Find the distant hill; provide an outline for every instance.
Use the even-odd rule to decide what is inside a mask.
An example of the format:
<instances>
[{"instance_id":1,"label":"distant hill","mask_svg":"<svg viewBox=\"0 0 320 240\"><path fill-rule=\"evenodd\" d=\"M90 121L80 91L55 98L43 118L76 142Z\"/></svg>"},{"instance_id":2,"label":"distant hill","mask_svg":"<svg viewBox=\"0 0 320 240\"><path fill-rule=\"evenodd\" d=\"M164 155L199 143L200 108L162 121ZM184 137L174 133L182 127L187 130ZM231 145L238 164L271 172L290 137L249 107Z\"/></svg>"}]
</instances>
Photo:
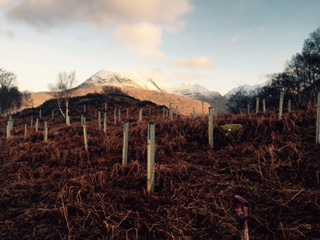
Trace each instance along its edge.
<instances>
[{"instance_id":1,"label":"distant hill","mask_svg":"<svg viewBox=\"0 0 320 240\"><path fill-rule=\"evenodd\" d=\"M186 116L190 116L194 109L197 114L202 114L202 102L198 100L188 98L174 94L137 88L133 88L127 87L129 88L123 88L123 91L129 95L137 99L144 101L150 101L158 105L163 105L169 107L171 102L175 108L178 106L179 113ZM47 100L52 99L52 95L48 92L40 92L31 94L34 102L34 108L40 105ZM93 87L80 88L76 89L73 96L83 96L89 93L97 93L101 92L102 86L95 86ZM210 106L210 104L205 102L204 104L205 114Z\"/></svg>"},{"instance_id":2,"label":"distant hill","mask_svg":"<svg viewBox=\"0 0 320 240\"><path fill-rule=\"evenodd\" d=\"M215 99L218 99L218 108L223 111L225 108L224 98L217 92L209 90L198 84L183 84L173 87L166 86L161 82L151 79L146 80L134 72L127 72L121 73L111 69L103 69L94 74L75 88L74 96L82 96L88 94L88 93L101 92L103 86L115 86L120 88L125 92L138 99L151 101L159 105L166 105L168 108L171 102L175 108L178 107L179 111L182 115L190 115L194 109L197 114L202 114L202 101L204 101L205 114ZM48 92L40 92L31 94L34 102L34 106L38 106L47 100L52 98L52 95Z\"/></svg>"}]
</instances>

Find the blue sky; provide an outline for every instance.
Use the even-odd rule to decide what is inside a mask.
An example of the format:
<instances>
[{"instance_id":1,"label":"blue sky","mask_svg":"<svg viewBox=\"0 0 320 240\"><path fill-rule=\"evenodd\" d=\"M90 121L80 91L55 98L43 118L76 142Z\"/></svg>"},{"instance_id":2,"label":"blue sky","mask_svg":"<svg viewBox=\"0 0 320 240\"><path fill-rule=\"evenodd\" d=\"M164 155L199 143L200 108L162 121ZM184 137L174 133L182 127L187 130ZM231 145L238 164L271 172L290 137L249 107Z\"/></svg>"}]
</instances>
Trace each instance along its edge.
<instances>
[{"instance_id":1,"label":"blue sky","mask_svg":"<svg viewBox=\"0 0 320 240\"><path fill-rule=\"evenodd\" d=\"M301 51L303 43L310 33L320 26L320 0L145 0L19 0L0 0L0 67L15 73L20 90L41 91L48 91L48 84L55 82L60 71L76 71L77 81L81 83L101 69L113 69L121 72L135 71L145 78L151 78L171 85L183 82L197 83L207 88L224 94L233 88L245 84L258 84L266 80L266 75L282 71L286 62L294 54Z\"/></svg>"}]
</instances>

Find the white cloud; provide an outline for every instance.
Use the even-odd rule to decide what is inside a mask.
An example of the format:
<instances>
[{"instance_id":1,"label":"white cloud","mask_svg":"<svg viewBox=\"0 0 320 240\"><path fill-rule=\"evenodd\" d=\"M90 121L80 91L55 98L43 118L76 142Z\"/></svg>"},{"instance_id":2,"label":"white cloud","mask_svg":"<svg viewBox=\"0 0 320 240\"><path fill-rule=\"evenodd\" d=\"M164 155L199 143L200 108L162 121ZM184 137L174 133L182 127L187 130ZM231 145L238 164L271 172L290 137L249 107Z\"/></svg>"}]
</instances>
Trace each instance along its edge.
<instances>
[{"instance_id":1,"label":"white cloud","mask_svg":"<svg viewBox=\"0 0 320 240\"><path fill-rule=\"evenodd\" d=\"M9 39L14 39L15 37L15 33L13 31L7 30L1 30L0 28L0 38L3 37L5 37Z\"/></svg>"},{"instance_id":2,"label":"white cloud","mask_svg":"<svg viewBox=\"0 0 320 240\"><path fill-rule=\"evenodd\" d=\"M163 82L163 83L167 82L172 81L172 77L170 76L166 73L160 68L154 68L152 69L144 69L136 70L136 71L142 78L147 79L151 79L156 81L157 82Z\"/></svg>"},{"instance_id":3,"label":"white cloud","mask_svg":"<svg viewBox=\"0 0 320 240\"><path fill-rule=\"evenodd\" d=\"M41 31L47 30L56 27L66 27L75 24L87 24L100 29L114 29L113 35L124 44L129 51L133 52L139 56L146 57L161 58L165 55L160 49L164 32L172 32L180 30L184 25L182 17L193 9L190 0L175 0L170 2L162 0L136 0L132 1L124 0L96 0L92 1L84 0L19 0L15 6L6 11L6 15L9 20L30 25ZM11 0L0 0L2 2Z\"/></svg>"},{"instance_id":4,"label":"white cloud","mask_svg":"<svg viewBox=\"0 0 320 240\"><path fill-rule=\"evenodd\" d=\"M159 49L160 45L161 45L162 31L161 27L148 23L139 23L141 24L129 25L125 25L117 27L114 33L117 38L124 43L127 49L137 54L142 57L146 57L161 58L165 56Z\"/></svg>"},{"instance_id":5,"label":"white cloud","mask_svg":"<svg viewBox=\"0 0 320 240\"><path fill-rule=\"evenodd\" d=\"M11 3L13 1L11 0L0 0L0 5L7 5Z\"/></svg>"},{"instance_id":6,"label":"white cloud","mask_svg":"<svg viewBox=\"0 0 320 240\"><path fill-rule=\"evenodd\" d=\"M235 44L242 40L242 36L240 35L236 35L232 37L230 41L232 44Z\"/></svg>"},{"instance_id":7,"label":"white cloud","mask_svg":"<svg viewBox=\"0 0 320 240\"><path fill-rule=\"evenodd\" d=\"M190 59L180 59L174 62L173 65L176 67L183 68L202 69L210 69L214 68L216 64L211 60L209 58L202 56L204 57L198 57Z\"/></svg>"},{"instance_id":8,"label":"white cloud","mask_svg":"<svg viewBox=\"0 0 320 240\"><path fill-rule=\"evenodd\" d=\"M63 26L75 23L87 23L99 27L106 27L124 23L155 22L163 25L164 27L169 25L174 28L180 28L183 24L181 17L192 10L189 0L177 0L169 2L161 0L137 0L133 1L123 0L96 0L92 1L82 0L20 0L18 4L7 12L7 17L14 21L23 22L41 29L56 26ZM2 2L6 2L11 0L0 0Z\"/></svg>"}]
</instances>

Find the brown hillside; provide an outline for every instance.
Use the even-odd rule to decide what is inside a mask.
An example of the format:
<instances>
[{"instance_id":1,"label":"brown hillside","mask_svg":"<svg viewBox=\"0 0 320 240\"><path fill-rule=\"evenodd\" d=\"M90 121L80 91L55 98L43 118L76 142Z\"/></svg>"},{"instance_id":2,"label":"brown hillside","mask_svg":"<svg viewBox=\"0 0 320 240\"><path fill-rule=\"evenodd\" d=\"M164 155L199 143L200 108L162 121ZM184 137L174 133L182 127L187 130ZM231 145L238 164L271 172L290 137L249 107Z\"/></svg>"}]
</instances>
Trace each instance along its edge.
<instances>
[{"instance_id":1,"label":"brown hillside","mask_svg":"<svg viewBox=\"0 0 320 240\"><path fill-rule=\"evenodd\" d=\"M83 140L83 128L78 117L83 111L82 104L75 104L71 127L66 126L60 114L52 120L50 111L44 112L40 122L40 131L36 132L30 126L30 118L38 118L38 111L29 110L13 115L14 127L11 138L5 138L7 119L0 118L0 239L129 239L135 240L146 239L205 239L240 240L238 219L233 207L235 194L239 195L248 200L250 209L249 228L250 239L261 240L283 239L297 240L304 239L317 240L320 235L320 192L319 188L320 148L315 142L316 106L303 110L284 113L282 120L278 120L278 115L274 112L245 115L219 115L215 121L214 133L215 139L214 150L208 147L208 126L206 118L175 118L171 120L162 116L162 109L145 101L146 106L152 108L153 115L145 115L142 121L136 120L142 102L122 98L109 99L108 116L112 116L121 99L125 100L130 110L130 126L128 156L128 165L122 166L123 123L127 118L115 123L109 118L106 134L99 128L95 112L104 106L94 98L86 113L89 150L85 151ZM147 193L147 128L150 121L156 124L156 144L154 177L155 181L154 193ZM243 127L239 134L222 136L221 124L239 123ZM48 122L48 141L44 143L43 132L44 121ZM28 124L28 133L24 136L25 124Z\"/></svg>"},{"instance_id":2,"label":"brown hillside","mask_svg":"<svg viewBox=\"0 0 320 240\"><path fill-rule=\"evenodd\" d=\"M175 95L176 94L165 93L147 90L142 89L130 88L125 88L123 91L129 95L140 100L145 100L153 102L159 105L164 105L168 107L172 103L175 110L178 105L179 114L183 115L188 116L192 113L194 108L197 114L202 114L202 103L201 101ZM40 105L47 100L52 99L52 97L49 92L39 92L37 93L32 93L33 102L35 107ZM93 93L95 92L99 93L101 90L100 86L94 88L78 89L74 94L74 96L83 96L89 93ZM207 114L209 106L211 105L205 101L204 106L204 110Z\"/></svg>"}]
</instances>

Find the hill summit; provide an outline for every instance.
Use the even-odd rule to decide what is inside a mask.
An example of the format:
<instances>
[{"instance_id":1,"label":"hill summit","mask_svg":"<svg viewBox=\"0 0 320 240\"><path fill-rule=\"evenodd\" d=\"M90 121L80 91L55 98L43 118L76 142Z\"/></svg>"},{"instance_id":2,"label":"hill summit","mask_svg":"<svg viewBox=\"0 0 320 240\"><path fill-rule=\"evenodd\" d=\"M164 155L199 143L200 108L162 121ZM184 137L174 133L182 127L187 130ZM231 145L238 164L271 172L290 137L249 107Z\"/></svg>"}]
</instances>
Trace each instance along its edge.
<instances>
[{"instance_id":1,"label":"hill summit","mask_svg":"<svg viewBox=\"0 0 320 240\"><path fill-rule=\"evenodd\" d=\"M78 88L83 88L101 86L114 86L122 88L137 88L149 90L162 91L162 90L155 81L151 80L146 80L144 79L135 72L131 71L132 72L118 72L112 69L104 69L99 71L93 75L84 82L77 87Z\"/></svg>"}]
</instances>

